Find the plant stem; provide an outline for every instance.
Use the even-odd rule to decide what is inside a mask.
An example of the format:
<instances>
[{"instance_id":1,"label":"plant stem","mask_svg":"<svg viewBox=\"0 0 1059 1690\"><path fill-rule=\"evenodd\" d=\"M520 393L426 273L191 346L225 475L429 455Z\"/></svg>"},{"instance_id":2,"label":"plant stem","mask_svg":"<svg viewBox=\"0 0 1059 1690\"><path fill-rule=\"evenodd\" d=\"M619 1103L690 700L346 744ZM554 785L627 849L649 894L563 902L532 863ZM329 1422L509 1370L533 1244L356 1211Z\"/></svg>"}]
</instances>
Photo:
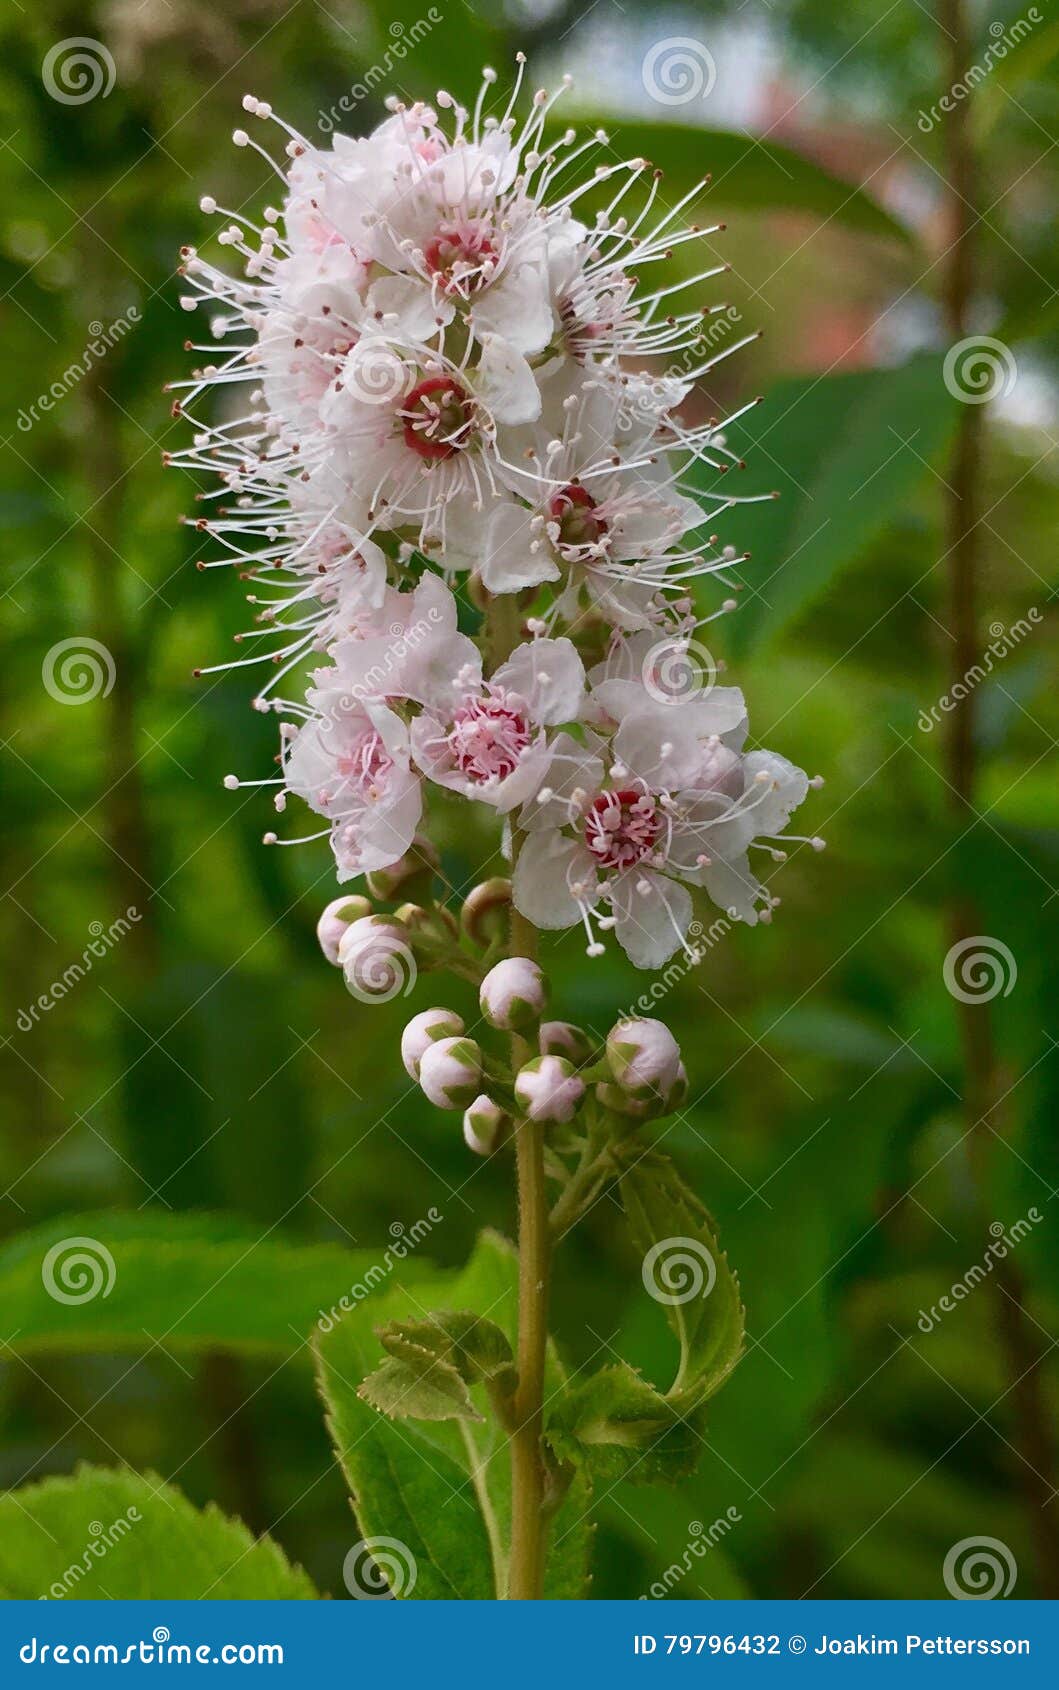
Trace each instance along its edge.
<instances>
[{"instance_id":1,"label":"plant stem","mask_svg":"<svg viewBox=\"0 0 1059 1690\"><path fill-rule=\"evenodd\" d=\"M510 1436L512 1487L511 1550L508 1596L513 1599L541 1599L543 1592L546 1478L542 1445L545 1360L547 1343L551 1237L545 1175L543 1127L524 1118L514 1124L518 1194L518 1382L513 1401L513 1425ZM486 645L493 670L505 660L520 640L520 614L515 594L489 598L486 609ZM531 957L536 953L536 928L510 906L508 955ZM511 1037L513 1070L536 1053L517 1032ZM512 872L521 846L521 832L513 825L511 851Z\"/></svg>"},{"instance_id":2,"label":"plant stem","mask_svg":"<svg viewBox=\"0 0 1059 1690\"><path fill-rule=\"evenodd\" d=\"M1034 1331L1026 1306L1026 1287L1022 1271L1008 1257L996 1262L997 1336L1008 1374L1020 1469L1019 1479L1038 1565L1041 1596L1059 1595L1059 1529L1049 1502L1054 1494L1052 1437L1040 1365L1046 1352ZM946 535L950 577L951 678L960 683L979 657L977 600L982 472L985 437L985 407L966 403L962 408L948 484ZM943 130L950 222L945 284L946 325L954 343L970 335L976 266L976 196L981 193L981 161L975 154L973 101L957 102ZM989 1217L983 1202L997 1101L997 1060L989 1009L985 1002L957 1002L965 1078L965 1103L976 1204L983 1227ZM946 759L951 799L959 826L974 825L977 776L974 694L970 693L951 717ZM948 68L953 85L962 78L970 50L966 0L938 0L938 18L948 42ZM949 911L949 941L953 946L983 931L973 898L958 894Z\"/></svg>"}]
</instances>

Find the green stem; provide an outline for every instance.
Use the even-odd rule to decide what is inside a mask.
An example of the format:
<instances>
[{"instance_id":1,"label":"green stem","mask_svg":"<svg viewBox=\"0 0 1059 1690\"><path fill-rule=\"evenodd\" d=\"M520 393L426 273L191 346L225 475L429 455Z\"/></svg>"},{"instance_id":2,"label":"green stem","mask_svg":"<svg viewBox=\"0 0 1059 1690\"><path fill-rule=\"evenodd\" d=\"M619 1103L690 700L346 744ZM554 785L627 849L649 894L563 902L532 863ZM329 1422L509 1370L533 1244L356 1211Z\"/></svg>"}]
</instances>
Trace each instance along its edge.
<instances>
[{"instance_id":1,"label":"green stem","mask_svg":"<svg viewBox=\"0 0 1059 1690\"><path fill-rule=\"evenodd\" d=\"M513 1424L510 1436L512 1487L511 1554L508 1595L513 1599L540 1600L543 1594L546 1484L542 1439L551 1243L545 1173L543 1127L526 1119L516 1121L515 1138L518 1197L519 1298L517 1354L518 1382L513 1402ZM503 662L519 642L520 614L514 594L490 599L486 611L486 641L492 668ZM510 906L508 955L534 957L536 950L536 928ZM535 1053L520 1034L511 1035L512 1065L514 1072ZM512 827L512 871L516 865L521 838L518 828Z\"/></svg>"}]
</instances>

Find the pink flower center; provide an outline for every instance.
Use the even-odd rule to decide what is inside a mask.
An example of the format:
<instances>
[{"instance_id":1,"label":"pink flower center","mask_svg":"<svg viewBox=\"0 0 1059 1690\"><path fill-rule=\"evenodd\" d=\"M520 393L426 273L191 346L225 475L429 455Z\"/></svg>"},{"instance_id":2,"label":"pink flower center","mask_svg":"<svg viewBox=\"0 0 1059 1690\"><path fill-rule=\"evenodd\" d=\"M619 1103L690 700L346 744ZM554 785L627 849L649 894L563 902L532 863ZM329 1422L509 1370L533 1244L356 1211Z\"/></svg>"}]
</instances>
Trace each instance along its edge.
<instances>
[{"instance_id":1,"label":"pink flower center","mask_svg":"<svg viewBox=\"0 0 1059 1690\"><path fill-rule=\"evenodd\" d=\"M653 797L633 789L603 791L592 803L585 818L585 842L599 865L606 868L625 869L641 861L651 853L663 829L663 818Z\"/></svg>"},{"instance_id":2,"label":"pink flower center","mask_svg":"<svg viewBox=\"0 0 1059 1690\"><path fill-rule=\"evenodd\" d=\"M473 781L488 782L504 779L517 768L533 736L525 705L517 695L496 689L487 696L469 701L456 711L448 738L448 744L456 766Z\"/></svg>"},{"instance_id":3,"label":"pink flower center","mask_svg":"<svg viewBox=\"0 0 1059 1690\"><path fill-rule=\"evenodd\" d=\"M473 403L466 391L450 376L435 376L420 382L407 396L399 413L402 422L405 443L418 454L429 459L442 459L450 457L468 445L474 429L474 414Z\"/></svg>"},{"instance_id":4,"label":"pink flower center","mask_svg":"<svg viewBox=\"0 0 1059 1690\"><path fill-rule=\"evenodd\" d=\"M424 249L424 260L428 269L440 282L446 292L466 296L476 291L488 281L499 255L488 231L488 225L471 220L442 223Z\"/></svg>"},{"instance_id":5,"label":"pink flower center","mask_svg":"<svg viewBox=\"0 0 1059 1690\"><path fill-rule=\"evenodd\" d=\"M559 525L559 534L557 544L560 550L574 550L596 544L607 529L607 523L595 514L597 510L597 503L582 485L575 483L566 486L549 501L548 516Z\"/></svg>"},{"instance_id":6,"label":"pink flower center","mask_svg":"<svg viewBox=\"0 0 1059 1690\"><path fill-rule=\"evenodd\" d=\"M377 797L379 788L393 767L393 761L377 732L369 728L362 732L347 751L339 755L336 761L337 770L343 779L358 787L368 797Z\"/></svg>"}]
</instances>

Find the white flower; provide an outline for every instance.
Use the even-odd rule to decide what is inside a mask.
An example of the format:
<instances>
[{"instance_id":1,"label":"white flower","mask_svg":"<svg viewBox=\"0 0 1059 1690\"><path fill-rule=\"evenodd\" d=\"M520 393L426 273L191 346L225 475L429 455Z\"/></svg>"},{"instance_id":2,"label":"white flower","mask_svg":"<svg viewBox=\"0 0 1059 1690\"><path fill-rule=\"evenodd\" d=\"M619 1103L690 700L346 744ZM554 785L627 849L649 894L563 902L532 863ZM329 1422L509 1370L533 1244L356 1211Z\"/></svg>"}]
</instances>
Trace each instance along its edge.
<instances>
[{"instance_id":1,"label":"white flower","mask_svg":"<svg viewBox=\"0 0 1059 1690\"><path fill-rule=\"evenodd\" d=\"M613 926L620 943L637 967L659 967L686 939L693 907L685 883L700 886L734 918L753 924L759 919L759 902L769 914L773 903L749 868L748 849L757 837L779 833L808 788L807 776L784 759L763 750L744 756L726 739L741 743L746 723L740 699L706 697L683 704L657 704L642 694L638 708L622 695L620 723L609 737L590 733L585 746L561 734L554 747L549 782L519 818L526 833L512 878L515 907L539 927L560 928L583 922L589 935L589 955L603 949L592 926L602 904L610 911L598 921L604 929Z\"/></svg>"},{"instance_id":2,"label":"white flower","mask_svg":"<svg viewBox=\"0 0 1059 1690\"><path fill-rule=\"evenodd\" d=\"M608 1061L615 1083L635 1098L667 1098L676 1084L680 1067L680 1049L670 1030L661 1021L645 1018L620 1021L608 1034L606 1049Z\"/></svg>"},{"instance_id":3,"label":"white flower","mask_svg":"<svg viewBox=\"0 0 1059 1690\"><path fill-rule=\"evenodd\" d=\"M464 1110L472 1103L478 1092L481 1081L481 1052L475 1040L460 1036L441 1039L429 1045L420 1058L418 1079L421 1088L429 1100L439 1108Z\"/></svg>"},{"instance_id":4,"label":"white flower","mask_svg":"<svg viewBox=\"0 0 1059 1690\"><path fill-rule=\"evenodd\" d=\"M569 1061L562 1057L548 1054L532 1059L520 1069L515 1079L515 1096L522 1109L530 1120L536 1123L568 1123L572 1118L584 1096L585 1086Z\"/></svg>"},{"instance_id":5,"label":"white flower","mask_svg":"<svg viewBox=\"0 0 1059 1690\"><path fill-rule=\"evenodd\" d=\"M542 970L537 962L524 957L514 956L500 960L490 969L481 984L479 1000L483 1015L492 1027L508 1031L524 1026L540 1017L547 1000L547 984Z\"/></svg>"},{"instance_id":6,"label":"white flower","mask_svg":"<svg viewBox=\"0 0 1059 1690\"><path fill-rule=\"evenodd\" d=\"M547 1021L540 1024L538 1043L541 1054L552 1054L564 1056L579 1068L591 1059L595 1047L592 1040L584 1030L574 1024L560 1021Z\"/></svg>"},{"instance_id":7,"label":"white flower","mask_svg":"<svg viewBox=\"0 0 1059 1690\"><path fill-rule=\"evenodd\" d=\"M434 782L490 803L504 814L529 799L538 788L549 764L550 749L546 728L576 719L583 701L584 669L573 645L566 639L538 639L521 646L484 682L478 652L459 670L428 686L419 686L425 708L411 726L411 748L417 764Z\"/></svg>"},{"instance_id":8,"label":"white flower","mask_svg":"<svg viewBox=\"0 0 1059 1690\"><path fill-rule=\"evenodd\" d=\"M443 1008L432 1008L414 1015L402 1032L400 1047L403 1065L410 1078L418 1082L421 1059L431 1045L444 1038L458 1037L466 1030L462 1018L453 1011Z\"/></svg>"}]
</instances>

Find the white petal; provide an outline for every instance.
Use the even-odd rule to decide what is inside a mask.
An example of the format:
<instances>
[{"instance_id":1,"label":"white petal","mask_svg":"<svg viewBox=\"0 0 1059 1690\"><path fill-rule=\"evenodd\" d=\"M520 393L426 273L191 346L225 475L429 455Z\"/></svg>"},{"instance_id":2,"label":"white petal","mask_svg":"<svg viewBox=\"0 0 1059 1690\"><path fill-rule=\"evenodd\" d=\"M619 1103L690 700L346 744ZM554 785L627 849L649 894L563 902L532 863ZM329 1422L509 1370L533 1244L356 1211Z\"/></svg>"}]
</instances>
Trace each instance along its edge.
<instances>
[{"instance_id":1,"label":"white petal","mask_svg":"<svg viewBox=\"0 0 1059 1690\"><path fill-rule=\"evenodd\" d=\"M487 334L499 335L519 351L530 355L542 351L552 337L554 323L546 279L535 265L523 264L483 291L469 315L472 329L479 338Z\"/></svg>"},{"instance_id":2,"label":"white petal","mask_svg":"<svg viewBox=\"0 0 1059 1690\"><path fill-rule=\"evenodd\" d=\"M692 899L686 888L660 875L633 867L619 876L612 889L612 907L616 920L615 934L631 961L639 968L659 968L681 946L692 918Z\"/></svg>"},{"instance_id":3,"label":"white petal","mask_svg":"<svg viewBox=\"0 0 1059 1690\"><path fill-rule=\"evenodd\" d=\"M520 352L498 336L489 335L484 338L482 353L475 381L475 389L497 423L518 424L530 422L541 413L541 397L533 372Z\"/></svg>"},{"instance_id":4,"label":"white petal","mask_svg":"<svg viewBox=\"0 0 1059 1690\"><path fill-rule=\"evenodd\" d=\"M756 835L773 835L781 833L788 823L791 813L804 799L808 790L808 778L803 771L778 754L762 750L749 753L745 759L748 798L754 806L749 811ZM767 782L756 783L756 777L763 772L768 778ZM763 799L757 795L763 790L767 794Z\"/></svg>"},{"instance_id":5,"label":"white petal","mask_svg":"<svg viewBox=\"0 0 1059 1690\"><path fill-rule=\"evenodd\" d=\"M755 900L761 893L761 887L750 869L746 853L731 860L714 858L710 867L703 871L702 881L711 899L731 916L750 925L756 924L759 918L758 909Z\"/></svg>"},{"instance_id":6,"label":"white petal","mask_svg":"<svg viewBox=\"0 0 1059 1690\"><path fill-rule=\"evenodd\" d=\"M570 889L571 883L581 884L582 901L590 906L595 902L598 891L598 879L589 852L579 841L568 839L558 831L548 830L525 839L518 856L513 877L513 902L518 911L539 928L558 929L569 927L581 919L580 905Z\"/></svg>"},{"instance_id":7,"label":"white petal","mask_svg":"<svg viewBox=\"0 0 1059 1690\"><path fill-rule=\"evenodd\" d=\"M434 299L427 284L415 278L404 276L386 276L375 282L367 293L367 310L372 314L397 315L397 324L379 323L379 332L405 340L423 341L433 336L439 323L447 324L453 317L453 307L443 294Z\"/></svg>"},{"instance_id":8,"label":"white petal","mask_svg":"<svg viewBox=\"0 0 1059 1690\"><path fill-rule=\"evenodd\" d=\"M584 693L584 672L582 662L573 644L566 638L542 638L521 644L493 676L496 683L521 695L530 705L534 721L546 726L575 721L579 715Z\"/></svg>"},{"instance_id":9,"label":"white petal","mask_svg":"<svg viewBox=\"0 0 1059 1690\"><path fill-rule=\"evenodd\" d=\"M512 502L499 502L489 514L480 552L472 561L488 591L497 594L515 592L559 577L560 571L551 556L549 547L531 527L532 512ZM530 550L535 539L540 542L536 550Z\"/></svg>"}]
</instances>

